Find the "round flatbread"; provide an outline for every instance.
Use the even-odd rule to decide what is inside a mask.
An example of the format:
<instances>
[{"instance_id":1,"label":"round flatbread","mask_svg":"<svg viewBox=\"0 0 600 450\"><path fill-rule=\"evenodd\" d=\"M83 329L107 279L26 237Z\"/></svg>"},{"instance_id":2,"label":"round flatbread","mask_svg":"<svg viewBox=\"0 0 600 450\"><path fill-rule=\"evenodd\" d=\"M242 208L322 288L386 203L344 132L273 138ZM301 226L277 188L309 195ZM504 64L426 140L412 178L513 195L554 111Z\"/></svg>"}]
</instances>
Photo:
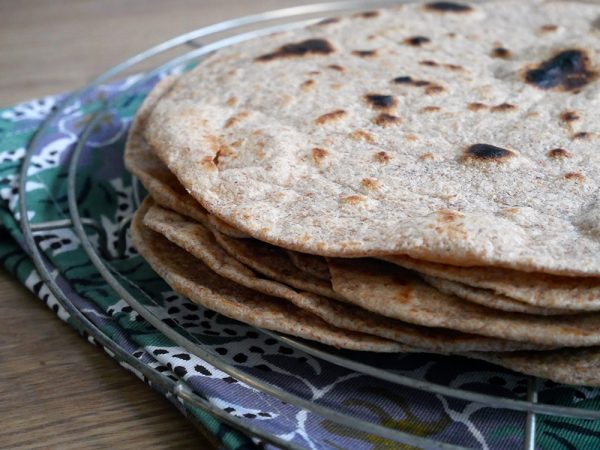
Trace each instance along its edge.
<instances>
[{"instance_id":1,"label":"round flatbread","mask_svg":"<svg viewBox=\"0 0 600 450\"><path fill-rule=\"evenodd\" d=\"M344 301L344 297L333 291L330 280L325 280L300 270L293 264L286 251L277 247L252 239L235 239L213 230L216 240L227 252L241 262L259 273L300 290L306 291L329 298Z\"/></svg>"},{"instance_id":2,"label":"round flatbread","mask_svg":"<svg viewBox=\"0 0 600 450\"><path fill-rule=\"evenodd\" d=\"M177 76L169 76L160 81L146 98L137 113L129 132L124 157L126 166L130 172L138 178L157 203L172 209L203 224L212 226L228 235L240 238L248 236L238 231L211 215L196 201L189 195L160 159L153 154L142 133L149 115L158 100L168 92L177 80Z\"/></svg>"},{"instance_id":3,"label":"round flatbread","mask_svg":"<svg viewBox=\"0 0 600 450\"><path fill-rule=\"evenodd\" d=\"M508 269L481 267L466 268L416 260L406 256L389 256L382 259L416 272L429 284L442 291L485 306L510 312L517 312L529 314L552 315L574 314L587 310L594 309L593 293L594 287L600 281L593 278L558 277L551 275L518 272ZM324 257L292 251L288 251L291 260L296 267L306 273L321 279L330 280L329 268ZM481 285L499 287L500 293L493 289L480 288ZM512 296L504 294L503 291L516 295ZM547 303L554 306L543 306ZM561 304L565 307L555 307Z\"/></svg>"},{"instance_id":4,"label":"round flatbread","mask_svg":"<svg viewBox=\"0 0 600 450\"><path fill-rule=\"evenodd\" d=\"M143 135L185 188L212 214L253 237L290 249L330 256L405 254L415 258L466 266L489 265L572 275L600 275L600 208L598 200L600 124L595 116L600 107L598 5L542 0L510 0L472 4L444 2L406 5L367 16L348 17L302 30L267 36L219 52L179 79L151 112Z\"/></svg>"},{"instance_id":5,"label":"round flatbread","mask_svg":"<svg viewBox=\"0 0 600 450\"><path fill-rule=\"evenodd\" d=\"M555 316L549 317L506 312L484 307L441 292L428 285L413 273L397 266L373 259L343 259L331 258L329 264L333 289L351 303L376 313L419 325L446 328L493 337L559 347L593 346L600 345L600 313L570 316Z\"/></svg>"},{"instance_id":6,"label":"round flatbread","mask_svg":"<svg viewBox=\"0 0 600 450\"><path fill-rule=\"evenodd\" d=\"M329 269L326 260L322 257L314 255L311 255L294 251L287 251L288 255L293 264L300 270L313 276L323 280L329 281L330 279Z\"/></svg>"},{"instance_id":7,"label":"round flatbread","mask_svg":"<svg viewBox=\"0 0 600 450\"><path fill-rule=\"evenodd\" d=\"M521 352L498 354L481 353L474 355L467 355L478 359L482 359L518 372L549 379L555 382L573 385L600 386L600 348L595 348L575 349L571 348L545 352Z\"/></svg>"},{"instance_id":8,"label":"round flatbread","mask_svg":"<svg viewBox=\"0 0 600 450\"><path fill-rule=\"evenodd\" d=\"M576 311L600 311L600 278L582 277L568 277L537 273L520 272L514 270L492 267L460 267L413 259L407 256L389 256L382 259L429 276L461 283L472 287L490 290L497 294L540 308L561 309Z\"/></svg>"},{"instance_id":9,"label":"round flatbread","mask_svg":"<svg viewBox=\"0 0 600 450\"><path fill-rule=\"evenodd\" d=\"M144 226L143 218L153 202L148 198L136 213L131 228L134 243L138 251L157 273L176 291L187 297L192 301L226 316L252 325L316 341L336 347L363 351L386 352L411 352L415 349L375 336L339 329L328 324L316 316L295 306L288 302L256 292L236 284L218 275L196 258L170 242L166 238Z\"/></svg>"},{"instance_id":10,"label":"round flatbread","mask_svg":"<svg viewBox=\"0 0 600 450\"><path fill-rule=\"evenodd\" d=\"M457 282L419 274L427 283L444 293L458 297L487 307L504 311L546 316L567 315L581 313L581 311L577 311L561 309L553 309L535 306L527 303L523 303L502 295L497 294L490 290L473 287Z\"/></svg>"},{"instance_id":11,"label":"round flatbread","mask_svg":"<svg viewBox=\"0 0 600 450\"><path fill-rule=\"evenodd\" d=\"M257 326L268 328L337 346L357 350L414 352L416 349L395 344L382 346L382 340L367 337L363 334L339 331L300 309L276 300L264 300L269 298L251 293L216 275L196 259L167 240L143 225L143 216L152 203L148 200L137 213L132 224L132 234L137 248L158 273L176 290L190 297L193 301L238 320L242 320ZM600 352L597 347L582 349L569 349L539 352L486 353L480 352L465 353L465 356L485 360L516 371L550 379L557 382L572 384L599 385Z\"/></svg>"},{"instance_id":12,"label":"round flatbread","mask_svg":"<svg viewBox=\"0 0 600 450\"><path fill-rule=\"evenodd\" d=\"M211 231L202 225L176 213L153 205L144 217L144 224L200 260L216 273L242 286L267 295L284 299L301 308L319 317L333 326L344 329L378 336L427 351L444 352L487 351L509 351L537 347L532 345L438 329L415 326L375 314L348 304L305 292L295 290L282 283L261 277L225 251L216 241Z\"/></svg>"}]
</instances>

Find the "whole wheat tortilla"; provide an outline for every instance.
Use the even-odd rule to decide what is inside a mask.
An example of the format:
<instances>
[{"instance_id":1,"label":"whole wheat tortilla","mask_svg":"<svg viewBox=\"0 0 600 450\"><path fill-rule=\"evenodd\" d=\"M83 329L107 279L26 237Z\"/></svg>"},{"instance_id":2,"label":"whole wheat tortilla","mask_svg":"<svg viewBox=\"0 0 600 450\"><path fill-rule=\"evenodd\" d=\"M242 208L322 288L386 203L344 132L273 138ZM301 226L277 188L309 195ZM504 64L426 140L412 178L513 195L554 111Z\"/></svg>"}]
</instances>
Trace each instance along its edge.
<instances>
[{"instance_id":1,"label":"whole wheat tortilla","mask_svg":"<svg viewBox=\"0 0 600 450\"><path fill-rule=\"evenodd\" d=\"M431 276L462 283L474 287L492 290L496 293L532 305L545 308L567 309L575 311L589 311L600 310L600 279L587 277L568 277L536 273L528 273L507 269L491 267L459 267L418 260L405 256L389 256L382 259L408 269Z\"/></svg>"},{"instance_id":2,"label":"whole wheat tortilla","mask_svg":"<svg viewBox=\"0 0 600 450\"><path fill-rule=\"evenodd\" d=\"M342 332L325 324L314 316L290 305L239 287L216 275L198 260L143 225L143 216L151 204L148 200L135 215L131 230L134 241L140 253L173 288L198 303L237 320L242 320L253 325L303 337L344 348L348 345L351 349L375 351L382 349L381 340L358 333ZM557 382L573 384L599 385L600 351L596 348L583 349L570 349L540 352L491 353L473 352L465 356L486 360L517 371L551 379ZM413 348L393 344L394 351L415 352ZM384 347L386 351L391 350L388 345Z\"/></svg>"},{"instance_id":3,"label":"whole wheat tortilla","mask_svg":"<svg viewBox=\"0 0 600 450\"><path fill-rule=\"evenodd\" d=\"M326 261L323 257L289 250L287 253L290 259L296 268L317 278L329 281L330 279L329 269Z\"/></svg>"},{"instance_id":4,"label":"whole wheat tortilla","mask_svg":"<svg viewBox=\"0 0 600 450\"><path fill-rule=\"evenodd\" d=\"M294 290L282 283L260 277L255 273L221 248L210 231L202 225L173 212L153 205L144 217L144 224L162 235L200 260L219 275L247 288L267 295L284 299L298 307L308 311L336 327L378 336L428 351L445 352L484 351L504 351L536 347L519 343L444 330L432 329L412 325L371 313L357 307L305 292Z\"/></svg>"},{"instance_id":5,"label":"whole wheat tortilla","mask_svg":"<svg viewBox=\"0 0 600 450\"><path fill-rule=\"evenodd\" d=\"M600 386L600 347L576 349L570 348L544 352L516 352L495 354L491 353L482 353L466 355L478 359L482 359L515 371L551 380L558 383L593 386Z\"/></svg>"},{"instance_id":6,"label":"whole wheat tortilla","mask_svg":"<svg viewBox=\"0 0 600 450\"><path fill-rule=\"evenodd\" d=\"M457 282L419 274L426 282L443 293L456 296L461 298L487 307L504 311L548 316L565 315L571 315L581 313L581 311L577 311L561 309L554 309L539 307L517 301L503 295L497 294L490 290L473 287Z\"/></svg>"},{"instance_id":7,"label":"whole wheat tortilla","mask_svg":"<svg viewBox=\"0 0 600 450\"><path fill-rule=\"evenodd\" d=\"M144 101L137 113L129 132L125 152L125 163L128 170L138 178L158 204L166 206L199 222L208 226L209 224L228 235L240 238L247 236L216 218L209 215L207 211L186 192L177 179L168 169L161 160L152 153L142 133L149 114L159 99L168 92L177 80L177 76L169 76L160 81Z\"/></svg>"},{"instance_id":8,"label":"whole wheat tortilla","mask_svg":"<svg viewBox=\"0 0 600 450\"><path fill-rule=\"evenodd\" d=\"M492 308L512 312L517 312L531 314L550 315L573 314L579 310L552 308L532 305L489 290L471 286L469 282L478 276L468 276L471 269L479 273L484 282L486 282L485 273L504 272L515 272L506 269L484 268L486 267L472 268L455 267L424 261L415 260L409 257L401 256L390 256L381 259L394 263L410 270L416 271L427 283L444 292ZM298 269L322 279L330 280L329 268L324 257L306 254L294 251L288 251L291 260ZM445 274L453 275L454 272L459 273L467 279L465 283L460 277L452 277L453 281L446 279ZM591 277L581 279L592 281ZM503 280L507 285L509 280ZM525 273L524 276L534 275ZM567 280L574 280L574 278L567 278ZM547 274L546 277L554 278Z\"/></svg>"},{"instance_id":9,"label":"whole wheat tortilla","mask_svg":"<svg viewBox=\"0 0 600 450\"><path fill-rule=\"evenodd\" d=\"M600 282L591 278L580 278L558 277L541 274L534 278L534 274L521 273L505 269L491 268L462 268L415 260L408 257L394 256L385 259L402 266L427 273L463 281L477 285L482 283L514 294L515 290L521 293L520 297L533 303L550 303L547 299L551 295L552 304L559 302L576 309L589 309L600 308ZM153 155L139 133L131 132L126 152L126 159L128 167L142 182L160 205L168 206L187 216L212 227L231 237L248 237L208 213L183 189L177 180L157 157ZM448 290L454 287L453 294L495 308L518 312L548 314L559 314L562 310L522 306L518 303L497 295L488 295L446 282L429 278L428 281L436 287ZM295 266L323 280L330 279L325 260L317 256L290 251L288 253ZM144 116L139 114L131 130L138 130ZM594 295L596 285L599 297L596 302L588 300ZM167 82L172 81L168 79L163 81L168 89ZM574 303L582 298L587 301ZM513 280L516 286L506 281ZM526 295L531 292L538 296Z\"/></svg>"},{"instance_id":10,"label":"whole wheat tortilla","mask_svg":"<svg viewBox=\"0 0 600 450\"><path fill-rule=\"evenodd\" d=\"M131 229L134 243L138 251L157 273L176 291L187 297L192 301L226 316L252 325L316 341L336 347L363 351L386 352L409 352L417 350L392 341L365 334L339 329L328 324L316 316L279 299L247 289L219 276L200 261L175 245L162 236L143 225L143 217L153 203L148 198L135 214Z\"/></svg>"},{"instance_id":11,"label":"whole wheat tortilla","mask_svg":"<svg viewBox=\"0 0 600 450\"><path fill-rule=\"evenodd\" d=\"M158 234L143 226L142 220L147 203L136 214L132 227L132 233L136 246L142 255L163 278L176 290L198 303L237 320L242 320L253 325L303 337L343 348L347 345L354 350L362 350L377 351L382 349L381 340L361 334L342 331L327 325L314 316L288 304L250 292L246 295L239 295L245 290L218 276L204 266L196 259ZM587 349L570 349L542 352L489 353L475 352L465 355L478 359L482 359L516 371L550 379L556 382L572 384L599 385L600 352L596 347ZM414 352L413 348L393 344L393 351ZM389 346L385 346L385 351L391 350Z\"/></svg>"},{"instance_id":12,"label":"whole wheat tortilla","mask_svg":"<svg viewBox=\"0 0 600 450\"><path fill-rule=\"evenodd\" d=\"M151 203L146 201L135 215L131 230L135 243L140 253L173 288L198 303L237 320L242 320L253 325L303 337L344 348L348 345L353 350L377 351L382 349L381 340L358 333L339 331L300 309L268 297L245 290L218 276L193 257L143 225L143 217ZM570 349L541 352L489 353L475 352L465 355L478 359L482 359L520 372L547 378L557 382L573 384L599 385L600 351L596 348L583 349ZM415 352L413 348L392 343L394 351ZM392 349L384 344L385 352Z\"/></svg>"},{"instance_id":13,"label":"whole wheat tortilla","mask_svg":"<svg viewBox=\"0 0 600 450\"><path fill-rule=\"evenodd\" d=\"M247 237L206 212L181 186L177 180L160 160L152 154L138 131L146 116L142 113L137 116L136 121L133 125L126 151L126 159L128 167L138 177L160 205L167 206L206 225L210 225L226 235L234 237ZM290 251L288 253L296 267L322 279L329 279L326 261L321 257ZM487 302L488 306L499 308L498 304L508 304L504 309L511 311L551 313L553 312L540 308L519 308L518 304L512 306L510 301L502 302L493 296L486 296L493 302ZM167 78L161 82L160 89L155 90L142 106L141 111L147 110L162 91L167 90L175 78ZM393 256L388 259L402 265L408 265L405 261L411 259ZM419 261L415 261L416 264L435 266L437 264ZM462 268L452 268L458 271L465 270ZM477 301L472 295L469 299ZM453 292L457 295L464 296L457 292Z\"/></svg>"},{"instance_id":14,"label":"whole wheat tortilla","mask_svg":"<svg viewBox=\"0 0 600 450\"><path fill-rule=\"evenodd\" d=\"M286 284L295 288L329 298L344 301L345 299L333 290L330 282L301 271L292 263L286 251L277 247L252 239L236 239L213 230L214 235L217 241L228 253L253 270L281 283Z\"/></svg>"},{"instance_id":15,"label":"whole wheat tortilla","mask_svg":"<svg viewBox=\"0 0 600 450\"><path fill-rule=\"evenodd\" d=\"M378 260L342 259L331 258L329 264L333 289L353 304L376 313L419 325L446 328L493 337L544 345L563 347L592 346L600 344L600 314L591 314L571 316L556 316L548 317L506 312L484 307L438 291L424 282L413 273Z\"/></svg>"},{"instance_id":16,"label":"whole wheat tortilla","mask_svg":"<svg viewBox=\"0 0 600 450\"><path fill-rule=\"evenodd\" d=\"M513 0L484 2L446 11L443 4L410 4L365 17L357 16L320 26L264 37L222 50L179 79L169 93L160 99L150 116L144 133L153 149L186 188L208 211L253 237L290 249L329 256L405 254L415 258L466 266L490 265L560 274L600 275L600 208L598 201L600 123L595 115L600 108L598 73L599 31L595 20L600 14L600 6L559 1Z\"/></svg>"}]
</instances>

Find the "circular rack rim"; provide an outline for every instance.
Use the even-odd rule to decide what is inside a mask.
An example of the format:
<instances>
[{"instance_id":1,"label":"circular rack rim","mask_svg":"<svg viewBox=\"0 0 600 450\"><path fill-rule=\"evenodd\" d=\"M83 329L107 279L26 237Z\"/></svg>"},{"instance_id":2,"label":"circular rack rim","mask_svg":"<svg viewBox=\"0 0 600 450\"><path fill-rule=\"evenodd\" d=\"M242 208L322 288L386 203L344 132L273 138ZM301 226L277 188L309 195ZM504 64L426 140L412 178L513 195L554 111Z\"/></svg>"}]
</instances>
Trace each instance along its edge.
<instances>
[{"instance_id":1,"label":"circular rack rim","mask_svg":"<svg viewBox=\"0 0 600 450\"><path fill-rule=\"evenodd\" d=\"M19 201L19 209L21 213L21 224L26 243L30 247L34 263L43 280L67 311L89 331L91 336L96 338L104 347L114 352L123 361L147 375L150 380L156 379L158 384L164 384L168 382L163 375L143 365L136 359L127 354L74 307L64 293L56 283L53 276L45 266L44 258L33 237L33 228L27 214L27 192L25 188L29 168L38 142L52 120L69 105L89 90L130 67L124 63L107 72L82 89L72 94L66 98L55 112L50 114L35 134L28 147L24 161L19 184L20 193L24 193ZM180 381L170 391L183 400L188 400L201 409L211 412L236 428L241 429L283 448L299 448L295 445L282 440L275 436L267 435L263 432L250 426L214 407L205 403L202 398L192 393L190 388ZM383 436L387 435L391 438L399 438L403 441L419 445L426 445L430 448L448 449L461 448L457 446L441 443L376 426L381 429ZM298 12L299 7L276 11L264 14L265 20L280 18L293 11ZM334 3L316 5L315 11L333 10ZM164 45L156 46L157 54L167 49ZM338 415L334 410L329 416L333 419ZM357 6L358 2L353 1L346 4ZM404 3L397 1L391 2L387 0L386 4L393 3ZM192 34L202 34L204 29ZM49 224L33 224L42 227ZM140 60L137 56L131 60ZM254 18L258 18L262 15L255 15ZM231 24L236 21L226 21Z\"/></svg>"},{"instance_id":2,"label":"circular rack rim","mask_svg":"<svg viewBox=\"0 0 600 450\"><path fill-rule=\"evenodd\" d=\"M397 376L394 381L400 384L445 395L518 411L533 412L541 412L545 414L584 418L596 418L600 415L599 411L588 411L578 408L539 404L531 401L524 401L508 399L499 399L495 397L482 394L466 392L462 390L453 389L425 382L419 382L413 384L415 380L404 376L401 382ZM197 352L201 350L204 355L200 356L227 373L227 367L219 367L220 363L212 360L212 356L208 355L195 344L180 336L173 330L163 324L153 314L148 312L142 305L138 304L138 308L142 308L141 314L162 331L181 345ZM74 189L77 166L77 161L83 149L86 137L90 134L85 132L75 152L69 174L71 185L69 189L71 210L73 217L80 221L78 213ZM89 256L108 281L118 282L111 274L91 245L85 234L82 224L76 227L78 233L82 233L81 237L82 241L88 241L86 250L90 251ZM364 372L367 366L358 364L351 360L337 358L334 363L347 367L348 362L353 364L353 369ZM262 385L263 389L268 389L275 395L285 395L284 401L295 402L285 392L273 390L273 388L259 381L258 388ZM129 302L138 303L126 290L121 287L113 286ZM292 339L286 338L287 342L296 346L303 345L303 350L313 354L316 352L308 346L296 342ZM88 126L88 131L92 129L99 119L102 112L101 110ZM257 382L244 375L245 380L249 385ZM202 53L207 53L214 49L207 46ZM318 412L326 417L325 408ZM530 398L535 395L530 385ZM230 373L234 377L240 378L240 374ZM368 374L383 378L372 372ZM295 399L297 404L305 403ZM216 45L221 46L219 41Z\"/></svg>"},{"instance_id":3,"label":"circular rack rim","mask_svg":"<svg viewBox=\"0 0 600 450\"><path fill-rule=\"evenodd\" d=\"M87 86L66 99L63 105L67 105L81 94L127 69L135 64L153 56L202 36L208 36L213 33L216 33L234 29L240 26L289 17L294 17L301 14L306 14L310 13L309 8L305 7L294 7L262 14L258 14L224 22L200 29L173 39L157 46L130 59L110 70L103 75L99 77ZM522 411L537 412L556 415L586 418L596 418L600 417L600 413L571 407L559 407L516 400L506 399L511 403L499 406L512 409L516 406L520 406L517 410ZM24 234L28 245L32 248L32 253L37 254L34 258L36 265L42 274L46 275L44 280L48 285L55 284L50 275L46 270L43 263L43 259L34 241L29 221L27 217L26 198L26 194L21 196L21 217ZM317 13L334 11L340 8L352 8L350 7L362 8L367 6L371 7L373 4L357 1L339 2L315 5L312 11ZM278 338L285 339L288 343L297 347L301 347L308 352L314 354L316 350L291 338L277 335ZM21 180L21 192L26 193L24 188L28 166L31 161L31 156L28 152L24 165ZM80 222L76 230L86 238L85 230L83 230L83 224ZM461 398L465 391L461 391L460 395L444 392L443 395ZM427 390L434 392L431 388L437 387L424 385L416 388ZM387 1L386 4L409 3L406 1ZM72 161L71 168L73 168L77 159L74 153ZM200 51L198 52L191 52L192 56L198 56L204 52ZM86 323L78 314L72 314L80 320L80 322ZM69 189L69 194L71 198L75 189ZM340 361L336 363L343 365L348 362ZM186 389L173 389L178 392L182 392ZM71 212L76 211L77 206L75 201L74 208ZM35 145L30 145L30 150L35 149ZM51 120L55 116L50 116L47 120ZM98 256L98 261L103 265L102 261ZM198 49L206 51L206 47ZM90 251L94 252L94 248L90 247ZM482 402L481 399L472 401ZM57 297L64 297L64 295L57 295ZM71 169L68 176L71 178ZM100 338L99 342L105 343ZM136 358L133 362L139 362ZM35 144L35 137L32 143ZM37 133L42 133L42 129ZM72 206L70 197L70 207ZM81 152L81 148L77 149ZM54 286L60 290L58 286ZM88 322L87 326L91 326ZM66 303L69 303L67 298Z\"/></svg>"},{"instance_id":4,"label":"circular rack rim","mask_svg":"<svg viewBox=\"0 0 600 450\"><path fill-rule=\"evenodd\" d=\"M27 216L27 193L26 188L27 174L38 142L56 114L52 114L43 121L28 145L20 174L19 187L19 210L21 217L21 230L32 261L42 281L69 315L76 329L84 331L105 349L117 362L126 364L143 375L150 385L155 385L176 396L186 403L216 417L233 428L250 435L256 436L265 441L286 449L301 450L301 447L270 434L251 424L227 413L193 392L184 382L171 380L166 375L143 363L126 351L108 336L85 316L80 310L75 307L68 297L55 281L55 275L50 272L38 245L35 241L32 226ZM193 415L186 414L187 418L197 427L204 427ZM47 229L68 228L71 221L67 220L64 224L60 223L56 226ZM62 102L56 111L58 115L61 111L66 102ZM76 95L68 98L77 99Z\"/></svg>"},{"instance_id":5,"label":"circular rack rim","mask_svg":"<svg viewBox=\"0 0 600 450\"><path fill-rule=\"evenodd\" d=\"M123 91L121 95L114 99L97 112L86 126L71 157L68 173L68 194L69 210L75 231L80 239L82 247L107 283L135 310L153 326L176 343L222 371L246 384L286 402L314 412L323 417L341 424L388 439L412 445L436 449L465 449L462 447L433 440L368 422L359 420L330 408L289 393L279 387L263 382L239 369L224 363L216 356L208 352L204 348L184 337L178 332L165 324L152 312L147 309L119 282L94 248L85 231L83 222L79 214L75 187L78 162L86 143L88 137L109 107L113 103L127 91ZM216 43L205 46L166 64L150 73L160 72L184 62L189 59L209 53L215 49ZM227 45L254 36L256 32L242 34L242 39L225 39L221 41ZM266 34L282 27L278 26L263 30ZM128 88L130 89L142 82L149 74ZM301 20L300 25L307 23Z\"/></svg>"},{"instance_id":6,"label":"circular rack rim","mask_svg":"<svg viewBox=\"0 0 600 450\"><path fill-rule=\"evenodd\" d=\"M298 14L303 7L282 9L225 21L187 33L157 45L129 59L107 71L82 88L65 97L56 108L42 122L28 143L19 176L18 189L19 193L18 208L20 216L20 226L29 255L42 281L69 315L75 327L86 332L109 352L119 362L125 363L145 376L148 382L162 388L178 397L181 401L215 416L224 422L239 430L285 449L302 449L297 445L267 433L245 421L225 412L194 392L182 381L175 382L156 370L146 365L128 353L87 318L81 311L76 308L55 280L55 274L50 272L39 246L34 239L34 226L40 230L68 228L73 221L66 219L44 224L32 224L27 213L27 194L26 185L33 156L40 140L54 119L69 106L88 91L113 78L132 66L153 56L180 45L192 42L195 38L223 31L235 26L255 23L259 20L270 20L285 17L295 10ZM320 11L332 10L333 3L320 5ZM202 426L194 416L187 414L188 419L197 426Z\"/></svg>"},{"instance_id":7,"label":"circular rack rim","mask_svg":"<svg viewBox=\"0 0 600 450\"><path fill-rule=\"evenodd\" d=\"M588 419L600 419L600 411L591 411L579 408L540 404L519 400L499 398L495 396L470 392L461 389L451 388L431 382L424 382L394 373L382 373L374 371L372 367L337 355L332 355L294 338L267 330L262 331L283 340L290 345L338 365L370 375L390 382L447 396L475 402L495 407L511 409L516 411L541 413L551 415ZM96 124L102 119L102 115L128 91L146 79L171 67L176 66L190 59L204 55L220 48L240 42L250 37L255 37L257 32L253 31L217 41L166 63L147 74L96 113L83 132L74 152L69 171L69 194L73 200L70 204L72 216L80 223L77 228L84 234L80 237L85 245L85 249L92 252L100 268L107 269L106 265L95 250L85 233L83 220L78 210L75 193L75 181L77 173L77 164L85 145L85 141ZM266 34L291 25L287 24L262 30ZM410 3L406 0L393 3ZM296 23L297 26L306 23L303 21ZM338 2L343 6L347 2ZM115 278L113 282L120 283Z\"/></svg>"},{"instance_id":8,"label":"circular rack rim","mask_svg":"<svg viewBox=\"0 0 600 450\"><path fill-rule=\"evenodd\" d=\"M143 374L153 383L164 388L173 393L181 399L202 410L213 414L234 427L284 448L301 448L296 445L264 432L240 419L226 413L196 394L183 381L175 382L156 370L150 368L128 353L113 341L74 306L56 282L53 274L48 270L42 253L34 238L32 225L27 214L27 197L26 185L31 161L38 143L52 121L56 117L69 106L88 91L141 61L172 48L188 42L195 37L207 35L211 32L220 32L241 25L250 24L262 20L271 20L307 12L305 7L293 7L244 17L223 22L191 32L166 42L138 55L108 71L83 88L66 97L56 110L49 115L40 126L29 143L20 173L19 188L19 208L21 219L21 227L26 245L29 249L33 262L43 281L79 327L86 331L105 348L113 352L119 361L126 363ZM314 12L333 10L334 3L315 5ZM194 56L194 53L208 53L209 48L199 52L191 52L180 58L181 62ZM59 229L73 222L67 219L58 224ZM432 443L437 448L459 448L446 445L439 446ZM281 27L271 27L270 32L276 31ZM352 1L347 5L356 5L360 2ZM169 61L173 65L180 62L176 60ZM382 3L403 3L397 1Z\"/></svg>"}]
</instances>

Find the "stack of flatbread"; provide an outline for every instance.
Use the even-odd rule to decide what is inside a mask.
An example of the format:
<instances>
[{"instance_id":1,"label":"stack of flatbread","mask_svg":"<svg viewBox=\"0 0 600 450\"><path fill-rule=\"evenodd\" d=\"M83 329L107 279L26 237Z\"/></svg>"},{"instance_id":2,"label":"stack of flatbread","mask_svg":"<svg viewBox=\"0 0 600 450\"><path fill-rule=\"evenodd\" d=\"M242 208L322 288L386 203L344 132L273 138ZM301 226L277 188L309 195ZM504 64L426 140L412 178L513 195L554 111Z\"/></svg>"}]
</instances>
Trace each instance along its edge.
<instances>
[{"instance_id":1,"label":"stack of flatbread","mask_svg":"<svg viewBox=\"0 0 600 450\"><path fill-rule=\"evenodd\" d=\"M600 145L600 4L561 1L511 0L470 4L450 2L417 3L326 20L304 29L264 37L217 52L184 76L164 78L149 95L135 118L127 145L126 164L151 193L136 215L131 229L137 249L167 283L193 301L242 322L347 349L378 352L423 352L465 355L564 383L600 385Z\"/></svg>"}]
</instances>

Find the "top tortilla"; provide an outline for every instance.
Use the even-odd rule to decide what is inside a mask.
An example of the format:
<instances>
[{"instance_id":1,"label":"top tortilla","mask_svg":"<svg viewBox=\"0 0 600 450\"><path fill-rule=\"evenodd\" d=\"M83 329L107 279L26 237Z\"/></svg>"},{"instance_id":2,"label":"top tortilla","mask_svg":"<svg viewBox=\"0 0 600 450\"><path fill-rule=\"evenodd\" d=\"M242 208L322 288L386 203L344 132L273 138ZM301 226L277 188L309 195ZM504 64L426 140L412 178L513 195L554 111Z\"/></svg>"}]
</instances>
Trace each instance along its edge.
<instances>
[{"instance_id":1,"label":"top tortilla","mask_svg":"<svg viewBox=\"0 0 600 450\"><path fill-rule=\"evenodd\" d=\"M385 257L386 260L426 275L454 281L478 288L483 288L533 306L532 313L540 312L537 308L543 308L550 312L554 311L547 308L567 308L574 311L581 310L600 310L600 280L593 278L562 277L539 273L527 273L506 269L487 267L459 267L412 259L406 256L397 255ZM245 235L220 221L210 214L184 190L176 178L161 161L151 151L141 134L148 115L157 101L174 83L176 77L170 77L160 82L141 107L131 128L125 154L125 160L128 168L139 178L158 204L170 208L207 226L212 226L222 233L234 237L245 237ZM291 251L287 252L296 267L318 278L326 281L330 279L328 265L322 257ZM256 243L254 251L262 252L263 247ZM495 296L493 305L497 306L499 296ZM489 301L492 297L488 297L486 304L492 306ZM510 305L514 311L515 302Z\"/></svg>"},{"instance_id":2,"label":"top tortilla","mask_svg":"<svg viewBox=\"0 0 600 450\"><path fill-rule=\"evenodd\" d=\"M210 212L250 236L290 249L330 256L405 254L415 258L460 265L491 265L563 274L600 275L600 207L598 201L600 123L595 118L600 106L600 84L597 80L600 5L514 0L453 7L417 4L347 18L297 31L265 37L218 52L182 78L160 99L149 117L145 135L153 149L191 194Z\"/></svg>"},{"instance_id":3,"label":"top tortilla","mask_svg":"<svg viewBox=\"0 0 600 450\"><path fill-rule=\"evenodd\" d=\"M206 226L213 226L226 235L241 238L248 236L234 229L210 214L196 201L185 190L160 159L153 154L143 135L142 131L146 125L147 118L159 99L169 91L176 81L177 76L168 76L160 81L146 98L138 111L129 131L124 157L126 166L130 172L138 178L157 203L192 218Z\"/></svg>"}]
</instances>

